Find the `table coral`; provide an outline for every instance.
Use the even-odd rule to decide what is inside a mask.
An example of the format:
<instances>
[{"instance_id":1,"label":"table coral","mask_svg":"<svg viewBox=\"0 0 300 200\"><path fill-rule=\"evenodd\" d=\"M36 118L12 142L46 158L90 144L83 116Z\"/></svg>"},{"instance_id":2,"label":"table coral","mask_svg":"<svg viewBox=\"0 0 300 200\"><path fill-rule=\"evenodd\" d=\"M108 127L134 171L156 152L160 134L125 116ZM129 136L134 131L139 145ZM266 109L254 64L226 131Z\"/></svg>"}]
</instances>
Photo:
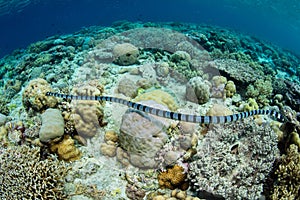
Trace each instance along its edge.
<instances>
[{"instance_id":1,"label":"table coral","mask_svg":"<svg viewBox=\"0 0 300 200\"><path fill-rule=\"evenodd\" d=\"M51 108L55 107L57 103L57 99L55 97L47 96L45 94L50 91L52 90L50 85L46 80L39 78L37 79L31 80L25 88L23 93L22 96L22 101L24 106L27 110L32 109L36 111L41 112L50 107Z\"/></svg>"},{"instance_id":2,"label":"table coral","mask_svg":"<svg viewBox=\"0 0 300 200\"><path fill-rule=\"evenodd\" d=\"M172 168L166 169L168 170L160 173L159 172L158 179L158 180L160 187L165 188L173 189L178 188L185 190L187 189L188 185L188 184L186 181L187 175L184 171L184 168L176 164Z\"/></svg>"},{"instance_id":3,"label":"table coral","mask_svg":"<svg viewBox=\"0 0 300 200\"><path fill-rule=\"evenodd\" d=\"M36 147L32 148L24 145L23 146L19 146L4 148L0 147L0 161L1 165L0 170L0 199L66 199L66 196L63 191L63 181L68 169L66 165L54 158L48 158L44 160L40 160L41 149Z\"/></svg>"}]
</instances>

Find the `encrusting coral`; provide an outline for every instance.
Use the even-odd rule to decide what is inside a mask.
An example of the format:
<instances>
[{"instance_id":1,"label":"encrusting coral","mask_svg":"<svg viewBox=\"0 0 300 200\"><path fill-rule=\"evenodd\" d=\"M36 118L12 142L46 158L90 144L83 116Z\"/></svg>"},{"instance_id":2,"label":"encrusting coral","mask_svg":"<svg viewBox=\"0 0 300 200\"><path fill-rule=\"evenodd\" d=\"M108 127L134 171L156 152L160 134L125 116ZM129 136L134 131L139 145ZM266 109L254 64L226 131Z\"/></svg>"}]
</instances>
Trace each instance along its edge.
<instances>
[{"instance_id":1,"label":"encrusting coral","mask_svg":"<svg viewBox=\"0 0 300 200\"><path fill-rule=\"evenodd\" d=\"M296 144L291 144L287 150L287 154L282 156L280 165L279 166L275 173L277 177L277 182L276 180L273 193L271 196L272 199L299 199L300 197L300 153L298 152L298 148Z\"/></svg>"},{"instance_id":2,"label":"encrusting coral","mask_svg":"<svg viewBox=\"0 0 300 200\"><path fill-rule=\"evenodd\" d=\"M188 188L188 182L186 181L187 177L187 175L185 172L183 167L179 165L175 164L172 168L166 169L168 170L160 173L159 172L158 179L158 180L160 187L165 188L173 189L178 188L185 190Z\"/></svg>"},{"instance_id":3,"label":"encrusting coral","mask_svg":"<svg viewBox=\"0 0 300 200\"><path fill-rule=\"evenodd\" d=\"M32 148L24 145L22 146L16 146L5 148L0 147L0 161L1 165L0 170L0 199L39 199L43 200L50 199L65 199L66 197L63 191L63 184L64 177L68 171L68 167L64 163L59 161L53 157L41 161L40 154L41 156L40 148L36 147Z\"/></svg>"}]
</instances>

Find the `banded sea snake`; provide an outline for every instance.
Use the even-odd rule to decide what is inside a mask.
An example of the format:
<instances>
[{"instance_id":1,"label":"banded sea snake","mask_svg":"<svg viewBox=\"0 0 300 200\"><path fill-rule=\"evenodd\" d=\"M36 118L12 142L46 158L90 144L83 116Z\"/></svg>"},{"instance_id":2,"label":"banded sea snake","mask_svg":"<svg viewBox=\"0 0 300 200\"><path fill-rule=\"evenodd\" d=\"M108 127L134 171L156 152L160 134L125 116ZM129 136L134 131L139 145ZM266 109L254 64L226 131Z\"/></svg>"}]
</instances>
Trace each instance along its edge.
<instances>
[{"instance_id":1,"label":"banded sea snake","mask_svg":"<svg viewBox=\"0 0 300 200\"><path fill-rule=\"evenodd\" d=\"M193 123L210 124L214 124L230 122L236 121L240 119L246 118L250 116L257 115L269 115L278 121L282 122L286 121L284 116L280 113L274 110L261 109L248 111L230 115L224 116L203 116L193 115L167 111L147 106L137 103L123 99L114 97L106 96L84 96L70 95L50 92L46 92L46 96L52 96L65 99L78 100L86 100L105 101L119 103L140 111L162 117L176 120L189 122Z\"/></svg>"}]
</instances>

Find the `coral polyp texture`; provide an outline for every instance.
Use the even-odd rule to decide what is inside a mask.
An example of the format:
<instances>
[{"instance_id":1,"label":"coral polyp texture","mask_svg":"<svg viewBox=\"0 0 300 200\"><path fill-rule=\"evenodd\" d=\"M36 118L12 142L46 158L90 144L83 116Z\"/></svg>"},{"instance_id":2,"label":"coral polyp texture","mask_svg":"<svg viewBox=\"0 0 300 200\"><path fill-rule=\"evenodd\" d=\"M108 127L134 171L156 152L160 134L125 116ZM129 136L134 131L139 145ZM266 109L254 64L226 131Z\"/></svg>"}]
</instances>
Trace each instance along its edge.
<instances>
[{"instance_id":1,"label":"coral polyp texture","mask_svg":"<svg viewBox=\"0 0 300 200\"><path fill-rule=\"evenodd\" d=\"M272 199L299 199L300 197L299 190L300 192L300 159L299 148L296 144L291 144L287 151L287 154L282 156L281 161L278 168L275 173L277 181L274 186L273 194L271 195Z\"/></svg>"},{"instance_id":2,"label":"coral polyp texture","mask_svg":"<svg viewBox=\"0 0 300 200\"><path fill-rule=\"evenodd\" d=\"M50 97L45 96L45 92L51 90L52 90L50 85L46 80L39 78L37 79L31 80L26 87L22 95L22 100L23 104L26 109L32 109L35 111L41 112L50 107L51 108L55 107L57 103L57 99Z\"/></svg>"},{"instance_id":3,"label":"coral polyp texture","mask_svg":"<svg viewBox=\"0 0 300 200\"><path fill-rule=\"evenodd\" d=\"M188 177L190 181L192 189L197 193L199 197L206 198L208 194L215 197L222 197L226 199L258 199L262 196L264 182L270 171L275 160L279 155L279 151L277 147L277 136L269 126L257 126L254 122L247 119L243 123L239 122L222 126L217 125L212 127L208 132L203 140L199 141L197 148L197 153L190 164Z\"/></svg>"},{"instance_id":4,"label":"coral polyp texture","mask_svg":"<svg viewBox=\"0 0 300 200\"><path fill-rule=\"evenodd\" d=\"M0 199L40 199L44 200L49 199L65 199L66 197L63 191L64 182L64 178L67 172L68 168L65 164L59 161L55 158L47 158L43 160L40 158L41 152L40 148L36 147L32 148L24 145L20 146L4 148L0 147L0 161L1 165L0 170Z\"/></svg>"}]
</instances>

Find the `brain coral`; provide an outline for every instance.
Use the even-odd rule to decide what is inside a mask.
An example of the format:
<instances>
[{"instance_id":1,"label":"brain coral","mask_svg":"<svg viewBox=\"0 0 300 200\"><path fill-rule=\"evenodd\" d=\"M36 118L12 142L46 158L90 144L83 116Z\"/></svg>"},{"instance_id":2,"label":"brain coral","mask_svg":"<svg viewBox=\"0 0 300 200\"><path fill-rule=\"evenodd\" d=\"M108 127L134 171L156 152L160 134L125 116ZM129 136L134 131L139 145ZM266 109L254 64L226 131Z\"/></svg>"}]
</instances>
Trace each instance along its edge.
<instances>
[{"instance_id":1,"label":"brain coral","mask_svg":"<svg viewBox=\"0 0 300 200\"><path fill-rule=\"evenodd\" d=\"M52 90L49 84L48 84L46 80L39 78L37 79L31 80L25 89L22 95L22 101L24 106L27 110L32 109L36 111L42 111L50 107L50 108L55 107L57 103L57 99L55 97L45 96L46 92L47 92Z\"/></svg>"},{"instance_id":2,"label":"brain coral","mask_svg":"<svg viewBox=\"0 0 300 200\"><path fill-rule=\"evenodd\" d=\"M66 197L63 192L63 181L67 171L67 167L65 165L54 158L50 158L43 160L40 159L40 148L36 147L32 148L25 146L21 146L4 148L0 147L0 161L1 165L0 170L0 199L65 199Z\"/></svg>"},{"instance_id":3,"label":"brain coral","mask_svg":"<svg viewBox=\"0 0 300 200\"><path fill-rule=\"evenodd\" d=\"M198 191L198 197L205 197L207 194L215 196L220 196L226 199L259 199L263 191L263 185L271 169L273 164L279 153L277 146L277 134L268 126L258 126L250 119L246 120L224 125L216 125L211 128L203 140L199 141L197 148L197 153L190 164L188 177L190 181L193 190Z\"/></svg>"}]
</instances>

